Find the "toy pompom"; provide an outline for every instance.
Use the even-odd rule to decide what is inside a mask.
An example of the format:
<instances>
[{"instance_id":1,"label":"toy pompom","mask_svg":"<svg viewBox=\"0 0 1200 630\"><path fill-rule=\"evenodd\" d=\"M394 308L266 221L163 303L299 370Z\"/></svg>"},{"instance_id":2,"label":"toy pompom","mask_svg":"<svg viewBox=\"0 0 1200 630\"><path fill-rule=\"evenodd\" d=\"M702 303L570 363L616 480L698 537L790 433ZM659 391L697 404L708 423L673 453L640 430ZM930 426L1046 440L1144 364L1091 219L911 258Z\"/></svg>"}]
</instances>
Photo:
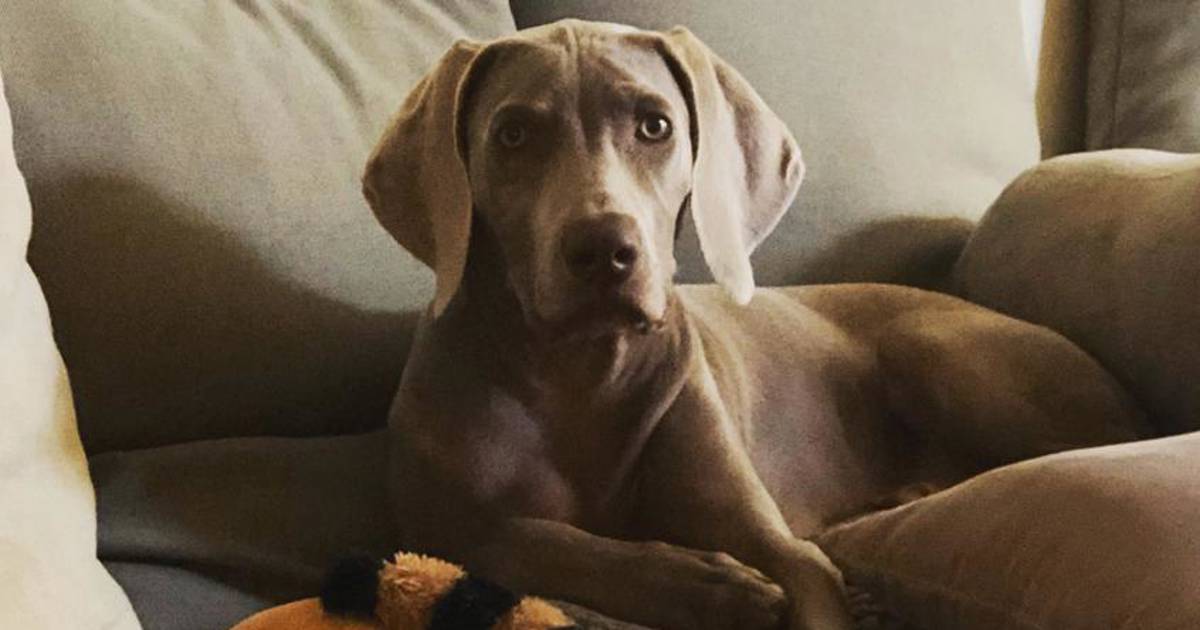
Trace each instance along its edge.
<instances>
[{"instance_id":1,"label":"toy pompom","mask_svg":"<svg viewBox=\"0 0 1200 630\"><path fill-rule=\"evenodd\" d=\"M461 567L439 559L417 554L399 553L390 562L380 563L367 558L349 558L338 563L330 572L322 588L320 601L325 612L334 616L376 620L386 630L562 630L577 628L561 610L542 600L530 597L522 598L493 583L467 575Z\"/></svg>"}]
</instances>

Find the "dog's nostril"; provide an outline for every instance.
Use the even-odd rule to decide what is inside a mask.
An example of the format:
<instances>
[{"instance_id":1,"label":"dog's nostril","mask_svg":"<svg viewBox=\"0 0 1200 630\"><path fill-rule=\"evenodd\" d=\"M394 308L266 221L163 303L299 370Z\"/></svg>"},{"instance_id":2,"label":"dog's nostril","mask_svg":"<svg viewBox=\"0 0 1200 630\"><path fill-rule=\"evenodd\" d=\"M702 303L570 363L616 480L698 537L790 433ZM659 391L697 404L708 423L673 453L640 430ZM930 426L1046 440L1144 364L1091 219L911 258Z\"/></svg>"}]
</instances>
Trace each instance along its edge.
<instances>
[{"instance_id":1,"label":"dog's nostril","mask_svg":"<svg viewBox=\"0 0 1200 630\"><path fill-rule=\"evenodd\" d=\"M626 245L618 248L613 255L613 265L619 269L624 269L631 266L636 262L638 255L636 249L631 246Z\"/></svg>"},{"instance_id":2,"label":"dog's nostril","mask_svg":"<svg viewBox=\"0 0 1200 630\"><path fill-rule=\"evenodd\" d=\"M590 282L610 283L623 281L631 275L638 259L638 253L635 247L628 245L602 241L584 250L568 255L567 262L573 274L580 279Z\"/></svg>"}]
</instances>

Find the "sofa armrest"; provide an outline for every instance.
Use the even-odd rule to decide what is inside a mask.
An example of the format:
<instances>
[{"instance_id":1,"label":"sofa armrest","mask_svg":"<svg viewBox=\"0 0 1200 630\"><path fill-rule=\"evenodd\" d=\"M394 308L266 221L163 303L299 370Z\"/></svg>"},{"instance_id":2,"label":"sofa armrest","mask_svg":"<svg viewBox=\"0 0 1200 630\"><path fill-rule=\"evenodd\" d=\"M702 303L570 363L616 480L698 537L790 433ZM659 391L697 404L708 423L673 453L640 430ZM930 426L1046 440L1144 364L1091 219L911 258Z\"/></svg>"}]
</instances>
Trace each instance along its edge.
<instances>
[{"instance_id":1,"label":"sofa armrest","mask_svg":"<svg viewBox=\"0 0 1200 630\"><path fill-rule=\"evenodd\" d=\"M1037 75L1036 104L1043 158L1084 150L1086 125L1085 108L1087 68L1088 3L1084 0L1046 0Z\"/></svg>"}]
</instances>

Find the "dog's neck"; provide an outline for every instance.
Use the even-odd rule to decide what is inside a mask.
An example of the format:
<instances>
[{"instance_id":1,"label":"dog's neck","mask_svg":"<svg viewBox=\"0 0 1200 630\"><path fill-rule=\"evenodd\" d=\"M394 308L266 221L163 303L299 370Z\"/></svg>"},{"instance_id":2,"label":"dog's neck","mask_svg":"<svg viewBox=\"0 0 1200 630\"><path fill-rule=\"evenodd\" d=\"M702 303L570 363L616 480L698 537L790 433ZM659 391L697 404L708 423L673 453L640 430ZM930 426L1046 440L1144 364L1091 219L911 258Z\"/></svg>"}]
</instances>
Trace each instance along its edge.
<instances>
[{"instance_id":1,"label":"dog's neck","mask_svg":"<svg viewBox=\"0 0 1200 630\"><path fill-rule=\"evenodd\" d=\"M468 261L461 286L445 312L433 325L438 329L435 336L458 348L453 355L467 362L461 368L520 403L526 417L537 425L542 438L555 445L546 450L556 454L554 465L580 493L580 518L599 529L624 512L630 497L630 482L647 441L684 386L698 347L679 299L672 292L664 326L647 333L627 331L591 338L579 338L566 343L547 343L527 322L517 298L507 283L505 266L496 243L486 229L473 229Z\"/></svg>"}]
</instances>

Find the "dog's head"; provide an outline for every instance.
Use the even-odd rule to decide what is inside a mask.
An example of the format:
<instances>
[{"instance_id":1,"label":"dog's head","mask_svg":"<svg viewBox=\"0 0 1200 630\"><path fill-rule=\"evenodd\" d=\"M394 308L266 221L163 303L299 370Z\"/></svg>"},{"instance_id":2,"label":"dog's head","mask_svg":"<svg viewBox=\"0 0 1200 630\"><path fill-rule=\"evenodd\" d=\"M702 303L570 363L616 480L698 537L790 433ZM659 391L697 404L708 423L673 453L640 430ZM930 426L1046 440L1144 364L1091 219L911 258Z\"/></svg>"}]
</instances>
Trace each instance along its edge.
<instances>
[{"instance_id":1,"label":"dog's head","mask_svg":"<svg viewBox=\"0 0 1200 630\"><path fill-rule=\"evenodd\" d=\"M676 266L673 251L676 224L688 204L706 261L716 280L741 304L749 300L755 286L748 257L790 206L803 176L803 165L794 138L744 79L683 27L660 33L616 25L566 20L486 43L460 42L451 49L411 93L367 164L363 190L379 220L408 251L435 270L437 286L432 315L443 311L462 281L473 219L495 237L507 280L529 323L553 327L583 323L643 327L663 319Z\"/></svg>"}]
</instances>

